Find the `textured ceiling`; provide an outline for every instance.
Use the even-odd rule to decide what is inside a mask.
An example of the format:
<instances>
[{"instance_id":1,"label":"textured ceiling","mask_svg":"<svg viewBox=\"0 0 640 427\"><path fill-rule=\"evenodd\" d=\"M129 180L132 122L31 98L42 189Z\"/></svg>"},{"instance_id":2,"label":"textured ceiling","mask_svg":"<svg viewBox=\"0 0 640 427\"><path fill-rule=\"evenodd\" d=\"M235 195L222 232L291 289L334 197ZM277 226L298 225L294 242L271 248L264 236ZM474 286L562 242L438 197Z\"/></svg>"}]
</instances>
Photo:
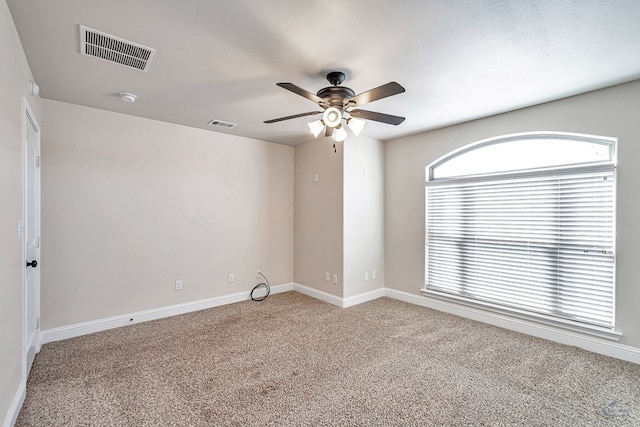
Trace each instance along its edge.
<instances>
[{"instance_id":1,"label":"textured ceiling","mask_svg":"<svg viewBox=\"0 0 640 427\"><path fill-rule=\"evenodd\" d=\"M640 78L640 1L564 0L553 1L463 0L454 1L402 0L236 0L232 1L176 0L7 0L33 73L41 88L41 97L226 133L292 145L311 140L305 118L264 125L263 120L314 110L314 103L276 86L276 82L292 82L314 93L326 86L325 73L337 69L347 74L345 85L359 93L391 81L398 81L407 92L372 103L363 108L407 117L398 127L368 121L363 134L381 141L544 102ZM83 25L157 49L156 55L146 73L80 55L78 25ZM213 118L239 124L231 130L212 128L206 124ZM125 91L136 93L139 100L133 104L123 103L116 94Z\"/></svg>"}]
</instances>

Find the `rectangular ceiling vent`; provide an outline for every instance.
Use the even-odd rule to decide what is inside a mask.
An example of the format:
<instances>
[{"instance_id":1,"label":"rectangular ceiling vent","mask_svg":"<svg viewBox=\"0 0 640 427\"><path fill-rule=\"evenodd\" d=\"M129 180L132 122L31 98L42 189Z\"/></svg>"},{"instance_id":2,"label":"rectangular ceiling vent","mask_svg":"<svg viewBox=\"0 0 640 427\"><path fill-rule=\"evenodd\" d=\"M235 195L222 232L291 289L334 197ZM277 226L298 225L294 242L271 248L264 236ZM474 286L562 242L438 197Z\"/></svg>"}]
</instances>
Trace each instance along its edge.
<instances>
[{"instance_id":1,"label":"rectangular ceiling vent","mask_svg":"<svg viewBox=\"0 0 640 427\"><path fill-rule=\"evenodd\" d=\"M155 49L111 35L80 25L80 48L82 54L146 72L152 59L155 54Z\"/></svg>"},{"instance_id":2,"label":"rectangular ceiling vent","mask_svg":"<svg viewBox=\"0 0 640 427\"><path fill-rule=\"evenodd\" d=\"M208 125L224 128L230 129L233 128L237 126L237 124L223 121L215 119L214 119L207 123L210 124Z\"/></svg>"}]
</instances>

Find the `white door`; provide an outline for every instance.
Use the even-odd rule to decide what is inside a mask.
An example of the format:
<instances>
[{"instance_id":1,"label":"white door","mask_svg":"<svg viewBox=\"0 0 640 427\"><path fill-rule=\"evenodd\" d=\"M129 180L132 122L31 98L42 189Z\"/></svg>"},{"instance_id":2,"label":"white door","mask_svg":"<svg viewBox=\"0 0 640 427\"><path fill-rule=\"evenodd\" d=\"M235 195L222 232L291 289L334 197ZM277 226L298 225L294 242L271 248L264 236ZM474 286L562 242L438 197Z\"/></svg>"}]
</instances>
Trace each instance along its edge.
<instances>
[{"instance_id":1,"label":"white door","mask_svg":"<svg viewBox=\"0 0 640 427\"><path fill-rule=\"evenodd\" d=\"M25 100L23 111L23 119L24 131L23 135L24 157L24 203L24 263L25 271L23 283L24 318L24 334L25 378L28 377L35 355L39 350L39 316L40 254L40 129L31 110Z\"/></svg>"}]
</instances>

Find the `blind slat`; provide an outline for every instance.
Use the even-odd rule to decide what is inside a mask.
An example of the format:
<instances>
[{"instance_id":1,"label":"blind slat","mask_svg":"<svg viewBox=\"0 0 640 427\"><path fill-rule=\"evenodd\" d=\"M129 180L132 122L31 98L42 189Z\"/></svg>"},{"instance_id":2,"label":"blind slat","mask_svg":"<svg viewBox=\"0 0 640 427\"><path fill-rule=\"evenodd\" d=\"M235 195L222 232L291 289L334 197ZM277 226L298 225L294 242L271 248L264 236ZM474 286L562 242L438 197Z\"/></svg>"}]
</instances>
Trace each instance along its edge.
<instances>
[{"instance_id":1,"label":"blind slat","mask_svg":"<svg viewBox=\"0 0 640 427\"><path fill-rule=\"evenodd\" d=\"M615 166L570 171L513 177L451 179L444 182L428 182L426 188L426 240L427 288L455 294L461 296L601 326L613 327L614 268Z\"/></svg>"}]
</instances>

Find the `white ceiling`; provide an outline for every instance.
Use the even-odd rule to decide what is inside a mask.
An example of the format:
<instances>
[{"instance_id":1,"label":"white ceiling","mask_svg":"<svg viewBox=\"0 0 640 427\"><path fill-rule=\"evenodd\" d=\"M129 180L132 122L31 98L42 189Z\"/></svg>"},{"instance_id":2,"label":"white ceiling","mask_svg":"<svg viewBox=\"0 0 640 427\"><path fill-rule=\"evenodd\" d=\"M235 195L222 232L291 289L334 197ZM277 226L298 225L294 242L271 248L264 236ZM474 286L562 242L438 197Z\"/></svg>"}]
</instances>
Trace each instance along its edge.
<instances>
[{"instance_id":1,"label":"white ceiling","mask_svg":"<svg viewBox=\"0 0 640 427\"><path fill-rule=\"evenodd\" d=\"M305 118L264 125L264 120L315 110L314 103L276 86L276 82L292 82L313 93L329 84L324 77L329 70L346 71L346 85L359 93L394 80L405 87L407 92L366 105L365 109L407 117L398 127L368 121L363 134L382 141L544 102L640 78L640 0L540 0L304 0L243 0L223 1L201 0L7 0L42 97L66 102L295 146L311 139ZM79 24L157 49L147 73L79 54ZM206 125L213 118L239 124L232 130L219 130ZM117 94L124 91L136 93L139 100L133 104L122 103Z\"/></svg>"}]
</instances>

